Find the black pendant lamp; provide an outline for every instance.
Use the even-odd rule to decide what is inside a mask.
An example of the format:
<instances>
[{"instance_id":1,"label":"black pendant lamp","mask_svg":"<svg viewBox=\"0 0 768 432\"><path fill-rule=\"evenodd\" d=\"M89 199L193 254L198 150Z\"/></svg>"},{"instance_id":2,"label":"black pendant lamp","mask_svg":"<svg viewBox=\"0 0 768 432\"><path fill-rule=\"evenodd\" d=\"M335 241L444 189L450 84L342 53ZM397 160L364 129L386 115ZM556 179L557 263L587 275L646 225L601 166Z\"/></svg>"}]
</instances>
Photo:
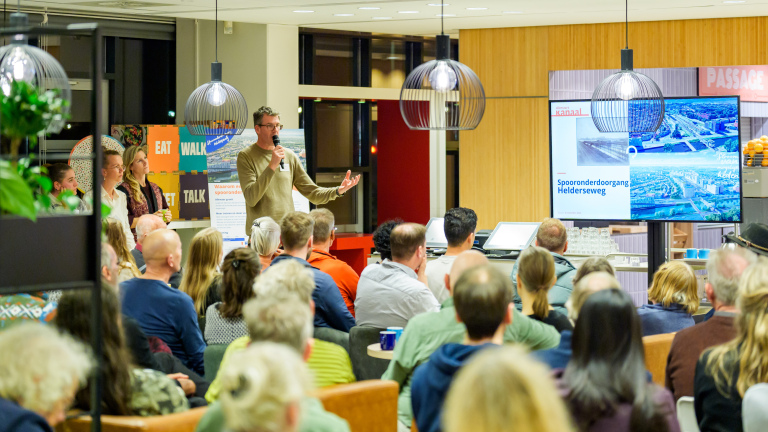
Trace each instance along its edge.
<instances>
[{"instance_id":1,"label":"black pendant lamp","mask_svg":"<svg viewBox=\"0 0 768 432\"><path fill-rule=\"evenodd\" d=\"M443 15L441 12L441 35L436 37L436 59L425 63L417 67L408 75L401 89L399 105L403 119L410 129L419 130L471 130L476 128L483 117L485 106L485 96L483 86L476 74L466 65L450 59L450 37L443 32Z\"/></svg>"},{"instance_id":2,"label":"black pendant lamp","mask_svg":"<svg viewBox=\"0 0 768 432\"><path fill-rule=\"evenodd\" d=\"M625 10L626 16L625 20L626 48L621 50L621 70L604 79L595 89L591 101L591 115L596 128L601 132L609 133L614 132L627 132L632 133L655 132L661 125L664 118L665 104L662 92L658 85L649 77L641 73L633 71L633 51L628 48L628 0L626 0Z\"/></svg>"},{"instance_id":3,"label":"black pendant lamp","mask_svg":"<svg viewBox=\"0 0 768 432\"><path fill-rule=\"evenodd\" d=\"M237 89L230 85L222 82L222 64L218 62L217 52L218 48L217 38L218 34L218 0L216 3L215 40L216 61L211 64L211 81L200 86L192 92L185 106L185 124L191 135L240 135L246 127L248 119L248 109L245 99Z\"/></svg>"}]
</instances>

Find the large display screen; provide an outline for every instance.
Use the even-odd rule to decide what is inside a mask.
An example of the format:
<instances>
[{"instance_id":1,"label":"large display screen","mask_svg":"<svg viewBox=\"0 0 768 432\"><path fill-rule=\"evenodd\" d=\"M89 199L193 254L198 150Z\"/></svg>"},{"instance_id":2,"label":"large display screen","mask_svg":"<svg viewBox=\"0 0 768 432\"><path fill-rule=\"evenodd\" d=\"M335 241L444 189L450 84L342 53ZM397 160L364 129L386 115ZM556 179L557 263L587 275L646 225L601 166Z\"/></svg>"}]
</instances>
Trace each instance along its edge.
<instances>
[{"instance_id":1,"label":"large display screen","mask_svg":"<svg viewBox=\"0 0 768 432\"><path fill-rule=\"evenodd\" d=\"M722 97L665 99L665 116L661 127L654 133L633 134L623 133L599 133L590 116L590 101L550 101L551 208L553 217L568 220L696 221L701 222L741 221L739 117L739 97Z\"/></svg>"}]
</instances>

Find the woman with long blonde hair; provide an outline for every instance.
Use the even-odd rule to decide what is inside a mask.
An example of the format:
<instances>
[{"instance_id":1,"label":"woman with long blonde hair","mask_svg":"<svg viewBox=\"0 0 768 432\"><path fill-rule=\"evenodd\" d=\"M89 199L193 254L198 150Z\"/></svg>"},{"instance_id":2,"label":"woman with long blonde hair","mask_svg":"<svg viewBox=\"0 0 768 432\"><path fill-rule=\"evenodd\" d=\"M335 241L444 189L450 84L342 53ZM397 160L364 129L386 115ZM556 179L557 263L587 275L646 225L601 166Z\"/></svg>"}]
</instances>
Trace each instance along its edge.
<instances>
[{"instance_id":1,"label":"woman with long blonde hair","mask_svg":"<svg viewBox=\"0 0 768 432\"><path fill-rule=\"evenodd\" d=\"M548 296L549 291L556 282L556 275L554 258L548 250L537 246L531 246L523 251L517 260L518 272L516 277L518 290L522 303L522 313L532 318L554 327L560 332L573 330L573 326L565 315L556 311L550 306Z\"/></svg>"},{"instance_id":2,"label":"woman with long blonde hair","mask_svg":"<svg viewBox=\"0 0 768 432\"><path fill-rule=\"evenodd\" d=\"M107 241L116 252L118 264L120 268L118 275L118 283L137 277L142 276L138 268L134 258L127 246L127 241L122 223L109 217L105 220Z\"/></svg>"},{"instance_id":3,"label":"woman with long blonde hair","mask_svg":"<svg viewBox=\"0 0 768 432\"><path fill-rule=\"evenodd\" d=\"M568 412L545 366L530 358L521 348L512 346L487 349L477 354L459 372L451 386L443 410L443 424L445 432L509 432L566 432L572 430Z\"/></svg>"},{"instance_id":4,"label":"woman with long blonde hair","mask_svg":"<svg viewBox=\"0 0 768 432\"><path fill-rule=\"evenodd\" d=\"M168 204L161 188L147 179L149 172L149 163L147 158L146 147L128 146L122 155L124 168L123 181L118 187L127 196L127 206L129 223L135 240L136 234L135 229L138 218L145 214L154 214L161 218L167 223L171 223L172 217Z\"/></svg>"},{"instance_id":5,"label":"woman with long blonde hair","mask_svg":"<svg viewBox=\"0 0 768 432\"><path fill-rule=\"evenodd\" d=\"M223 237L221 232L212 227L198 232L190 242L188 258L184 268L182 280L179 289L189 295L192 299L199 316L203 316L209 306L221 300L220 284L221 278L219 270L219 265L223 257Z\"/></svg>"},{"instance_id":6,"label":"woman with long blonde hair","mask_svg":"<svg viewBox=\"0 0 768 432\"><path fill-rule=\"evenodd\" d=\"M743 272L739 284L739 294L737 305L740 312L735 316L736 338L729 342L704 352L696 365L694 384L694 404L701 431L718 430L742 431L742 400L747 390L756 384L768 382L768 259L759 256L757 263L751 265Z\"/></svg>"},{"instance_id":7,"label":"woman with long blonde hair","mask_svg":"<svg viewBox=\"0 0 768 432\"><path fill-rule=\"evenodd\" d=\"M695 324L692 315L699 308L698 286L695 273L689 265L681 261L670 261L661 265L653 277L652 284L648 291L648 300L653 304L641 306L638 310L642 322L643 336L676 332Z\"/></svg>"}]
</instances>

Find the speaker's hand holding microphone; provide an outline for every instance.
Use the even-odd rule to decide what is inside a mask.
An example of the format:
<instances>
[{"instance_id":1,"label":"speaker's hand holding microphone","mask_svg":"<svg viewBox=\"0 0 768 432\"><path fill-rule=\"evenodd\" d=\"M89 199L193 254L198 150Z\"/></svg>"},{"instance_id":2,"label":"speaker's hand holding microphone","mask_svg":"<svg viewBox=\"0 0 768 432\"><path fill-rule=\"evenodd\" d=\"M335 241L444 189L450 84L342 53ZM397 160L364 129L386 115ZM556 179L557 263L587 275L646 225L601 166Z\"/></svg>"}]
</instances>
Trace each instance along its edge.
<instances>
[{"instance_id":1,"label":"speaker's hand holding microphone","mask_svg":"<svg viewBox=\"0 0 768 432\"><path fill-rule=\"evenodd\" d=\"M273 171L277 170L278 164L281 168L284 168L284 162L285 152L284 148L280 146L280 140L278 135L273 135L272 137L273 143L275 147L272 151L272 156L270 161L269 166Z\"/></svg>"}]
</instances>

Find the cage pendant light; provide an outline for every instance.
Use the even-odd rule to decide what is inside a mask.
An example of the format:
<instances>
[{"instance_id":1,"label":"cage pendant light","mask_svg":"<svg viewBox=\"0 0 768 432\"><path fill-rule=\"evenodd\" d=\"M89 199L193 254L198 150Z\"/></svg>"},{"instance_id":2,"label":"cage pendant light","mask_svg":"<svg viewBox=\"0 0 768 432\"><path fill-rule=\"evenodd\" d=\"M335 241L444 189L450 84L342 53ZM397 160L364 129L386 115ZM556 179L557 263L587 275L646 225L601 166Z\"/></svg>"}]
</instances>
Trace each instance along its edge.
<instances>
[{"instance_id":1,"label":"cage pendant light","mask_svg":"<svg viewBox=\"0 0 768 432\"><path fill-rule=\"evenodd\" d=\"M18 90L17 83L24 82L32 85L39 96L47 100L54 113L45 119L45 133L59 133L66 124L71 104L71 90L68 78L63 68L55 58L43 50L28 44L28 36L20 34L13 36L9 44L0 48L0 97L9 96ZM28 15L18 11L10 16L10 28L29 27Z\"/></svg>"},{"instance_id":2,"label":"cage pendant light","mask_svg":"<svg viewBox=\"0 0 768 432\"><path fill-rule=\"evenodd\" d=\"M191 135L239 135L244 131L248 120L248 109L245 99L237 89L230 85L222 82L222 64L218 62L217 54L218 50L218 19L217 15L218 3L216 1L215 41L216 61L211 64L211 81L200 86L192 92L185 106L185 124Z\"/></svg>"},{"instance_id":3,"label":"cage pendant light","mask_svg":"<svg viewBox=\"0 0 768 432\"><path fill-rule=\"evenodd\" d=\"M595 89L591 101L591 115L596 128L601 132L627 132L632 133L655 132L661 125L664 118L665 104L662 92L658 85L649 77L641 73L633 71L633 51L628 48L628 0L625 2L625 26L626 48L621 50L621 70L604 79Z\"/></svg>"},{"instance_id":4,"label":"cage pendant light","mask_svg":"<svg viewBox=\"0 0 768 432\"><path fill-rule=\"evenodd\" d=\"M466 65L450 59L450 37L442 31L443 17L441 12L441 35L437 36L436 60L432 60L417 67L408 75L401 89L400 104L401 115L410 129L421 130L471 130L476 128L482 119L485 108L485 94L482 84L476 74Z\"/></svg>"}]
</instances>

